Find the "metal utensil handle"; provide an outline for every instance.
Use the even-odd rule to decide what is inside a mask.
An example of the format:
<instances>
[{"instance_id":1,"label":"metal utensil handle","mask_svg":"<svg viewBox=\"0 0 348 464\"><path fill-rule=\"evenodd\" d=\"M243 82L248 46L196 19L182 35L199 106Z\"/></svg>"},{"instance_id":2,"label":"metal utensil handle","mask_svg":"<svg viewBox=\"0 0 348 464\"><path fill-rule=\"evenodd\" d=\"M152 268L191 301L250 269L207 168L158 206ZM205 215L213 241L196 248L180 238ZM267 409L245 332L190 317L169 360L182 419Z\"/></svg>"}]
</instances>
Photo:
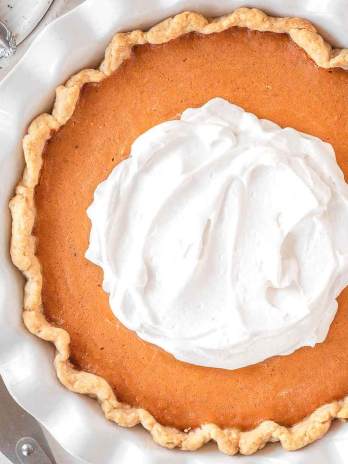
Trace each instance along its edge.
<instances>
[{"instance_id":1,"label":"metal utensil handle","mask_svg":"<svg viewBox=\"0 0 348 464\"><path fill-rule=\"evenodd\" d=\"M6 58L14 54L16 50L16 42L14 37L12 33L5 23L4 24L1 20L0 23L0 58Z\"/></svg>"},{"instance_id":2,"label":"metal utensil handle","mask_svg":"<svg viewBox=\"0 0 348 464\"><path fill-rule=\"evenodd\" d=\"M31 437L23 437L17 442L16 447L16 454L18 459L21 464L52 464L52 462L49 458L36 440Z\"/></svg>"}]
</instances>

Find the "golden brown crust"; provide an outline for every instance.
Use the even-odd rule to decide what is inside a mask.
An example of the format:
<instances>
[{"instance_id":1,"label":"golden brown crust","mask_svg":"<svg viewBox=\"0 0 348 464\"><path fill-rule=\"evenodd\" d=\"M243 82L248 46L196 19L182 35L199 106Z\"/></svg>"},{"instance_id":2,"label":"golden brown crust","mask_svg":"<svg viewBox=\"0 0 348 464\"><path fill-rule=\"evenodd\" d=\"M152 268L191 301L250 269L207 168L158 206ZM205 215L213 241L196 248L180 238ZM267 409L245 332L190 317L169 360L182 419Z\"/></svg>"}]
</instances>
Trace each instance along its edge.
<instances>
[{"instance_id":1,"label":"golden brown crust","mask_svg":"<svg viewBox=\"0 0 348 464\"><path fill-rule=\"evenodd\" d=\"M56 346L55 366L58 378L71 391L92 396L98 400L107 419L125 427L131 427L141 423L151 434L155 442L168 448L180 448L184 450L196 450L211 440L215 440L221 452L232 455L236 453L251 454L264 447L266 443L279 441L286 450L296 450L318 439L328 431L333 418L348 419L348 397L320 407L304 420L289 429L272 421L265 421L251 431L243 432L235 428L222 429L213 424L203 424L195 430L182 431L159 424L153 416L144 409L131 407L119 402L109 384L101 377L75 369L70 362L70 336L64 329L55 327L46 320L43 311L41 294L42 278L40 264L35 254L35 238L32 234L35 216L34 191L38 181L42 164L42 157L45 145L55 131L67 122L73 113L83 84L90 82L99 82L114 71L129 57L134 46L148 43L162 44L189 32L208 34L222 31L233 26L246 27L252 30L288 33L294 42L305 50L317 65L325 68L336 67L348 68L348 50L333 49L316 31L313 25L305 20L297 18L273 18L256 9L240 8L228 15L214 19L208 19L197 13L185 12L161 22L146 32L140 31L116 34L107 49L99 70L84 70L69 79L67 83L57 88L55 103L51 114L42 114L33 121L23 141L23 147L26 165L23 176L16 189L16 194L10 203L13 221L12 226L11 257L14 263L26 278L23 318L28 330L42 339L52 342Z\"/></svg>"}]
</instances>

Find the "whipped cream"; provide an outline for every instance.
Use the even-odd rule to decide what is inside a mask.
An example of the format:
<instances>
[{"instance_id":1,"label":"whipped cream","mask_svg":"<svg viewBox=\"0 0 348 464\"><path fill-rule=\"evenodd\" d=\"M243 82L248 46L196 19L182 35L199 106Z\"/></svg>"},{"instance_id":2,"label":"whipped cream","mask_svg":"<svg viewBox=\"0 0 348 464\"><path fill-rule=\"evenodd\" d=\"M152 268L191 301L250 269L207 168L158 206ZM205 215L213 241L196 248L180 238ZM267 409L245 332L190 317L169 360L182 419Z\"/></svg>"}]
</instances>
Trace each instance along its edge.
<instances>
[{"instance_id":1,"label":"whipped cream","mask_svg":"<svg viewBox=\"0 0 348 464\"><path fill-rule=\"evenodd\" d=\"M116 166L107 179L98 186L88 213L92 223L89 247L85 256L104 270L103 289L110 294L111 309L120 321L144 340L155 344L185 362L218 368L234 369L256 363L275 355L286 355L303 346L312 346L324 340L337 309L336 297L348 283L348 187L336 162L333 147L317 138L263 120L220 98L215 98L199 108L185 110L180 119L159 124L141 135L133 144L129 158Z\"/></svg>"}]
</instances>

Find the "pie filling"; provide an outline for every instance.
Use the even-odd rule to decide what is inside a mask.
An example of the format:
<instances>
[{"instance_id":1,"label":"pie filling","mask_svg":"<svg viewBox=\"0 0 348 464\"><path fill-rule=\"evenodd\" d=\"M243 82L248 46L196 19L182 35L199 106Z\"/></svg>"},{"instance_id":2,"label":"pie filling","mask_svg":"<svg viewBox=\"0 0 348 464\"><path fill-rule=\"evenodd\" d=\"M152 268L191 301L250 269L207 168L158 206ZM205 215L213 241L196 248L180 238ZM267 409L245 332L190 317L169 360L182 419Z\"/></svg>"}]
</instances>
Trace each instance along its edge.
<instances>
[{"instance_id":1,"label":"pie filling","mask_svg":"<svg viewBox=\"0 0 348 464\"><path fill-rule=\"evenodd\" d=\"M285 35L234 29L206 36L190 34L163 45L135 47L132 57L100 84L85 85L73 116L48 142L40 180L36 192L37 218L34 232L38 240L38 257L42 265L44 313L51 322L66 329L71 337L72 362L82 369L99 374L111 384L121 401L148 409L160 423L184 429L209 422L225 427L251 428L268 418L286 426L296 423L319 406L348 394L348 291L344 289L338 299L338 310L326 338L328 328L336 310L335 297L347 283L347 235L347 187L328 142L332 145L340 168L348 174L348 74L342 70L321 70ZM245 141L229 118L231 110L249 125ZM90 244L91 225L86 213L98 184L107 179L98 189L89 213L93 224ZM282 130L277 125L256 118L229 103L282 126L295 128ZM88 257L104 268L104 292L102 270L84 257L89 246ZM200 119L213 104L219 108L206 118ZM165 123L183 113L183 119ZM114 167L132 153L131 159Z\"/></svg>"},{"instance_id":2,"label":"pie filling","mask_svg":"<svg viewBox=\"0 0 348 464\"><path fill-rule=\"evenodd\" d=\"M259 362L272 356L289 354L304 346L312 346L324 340L337 309L336 298L348 282L348 187L336 162L333 148L319 139L289 128L283 129L267 120L262 120L219 97L198 108L184 111L179 120L164 122L144 133L133 143L129 158L116 166L107 179L98 186L88 213L92 223L90 242L86 257L104 269L103 289L110 294L110 306L117 318L146 341L156 344L182 361L209 367L235 369Z\"/></svg>"}]
</instances>

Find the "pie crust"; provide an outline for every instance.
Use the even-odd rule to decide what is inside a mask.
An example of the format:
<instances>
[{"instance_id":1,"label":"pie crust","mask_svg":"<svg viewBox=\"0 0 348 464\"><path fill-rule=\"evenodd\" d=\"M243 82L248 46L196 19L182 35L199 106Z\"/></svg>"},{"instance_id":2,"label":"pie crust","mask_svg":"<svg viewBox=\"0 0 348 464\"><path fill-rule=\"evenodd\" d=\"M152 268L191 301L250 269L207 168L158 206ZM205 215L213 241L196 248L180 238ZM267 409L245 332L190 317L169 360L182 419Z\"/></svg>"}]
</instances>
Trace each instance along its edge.
<instances>
[{"instance_id":1,"label":"pie crust","mask_svg":"<svg viewBox=\"0 0 348 464\"><path fill-rule=\"evenodd\" d=\"M348 70L348 49L333 49L318 33L310 22L297 18L277 18L268 16L258 9L240 8L232 13L216 19L209 19L197 13L185 12L159 23L146 32L138 30L127 33L117 33L106 50L105 57L98 70L90 69L82 70L56 89L56 99L51 114L41 114L30 125L23 142L25 168L22 179L16 188L16 196L9 202L13 220L12 226L11 255L13 262L26 278L23 315L24 323L28 330L40 338L54 344L56 348L54 363L58 377L62 384L73 392L88 395L97 399L107 419L125 427L131 427L141 423L151 434L155 442L168 448L178 447L183 450L196 450L212 439L216 442L220 451L232 455L238 453L249 455L264 447L269 442L279 442L286 450L296 450L318 439L327 432L333 419L348 419L348 396L320 407L305 419L291 427L282 426L272 421L264 421L251 431L241 431L236 428L221 428L211 423L202 425L196 429L182 431L162 425L146 410L129 406L118 401L110 385L101 377L74 368L70 361L70 337L67 331L49 324L44 315L41 295L42 285L42 276L40 263L35 253L35 238L32 234L35 218L34 192L39 179L45 145L54 133L69 120L73 113L83 85L92 82L99 82L112 73L129 57L134 46L145 44L162 44L190 32L205 34L217 33L234 26L242 27L261 32L287 33L296 44L301 47L318 66L325 68L340 67Z\"/></svg>"}]
</instances>

